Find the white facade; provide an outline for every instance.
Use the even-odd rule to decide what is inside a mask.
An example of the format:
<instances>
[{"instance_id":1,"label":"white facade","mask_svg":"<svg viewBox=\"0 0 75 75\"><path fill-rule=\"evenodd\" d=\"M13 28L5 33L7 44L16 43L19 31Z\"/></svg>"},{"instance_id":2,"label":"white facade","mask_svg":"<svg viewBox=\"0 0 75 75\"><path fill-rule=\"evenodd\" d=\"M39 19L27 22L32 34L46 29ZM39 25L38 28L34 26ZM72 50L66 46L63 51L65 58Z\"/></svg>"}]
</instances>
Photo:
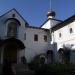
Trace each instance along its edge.
<instances>
[{"instance_id":1,"label":"white facade","mask_svg":"<svg viewBox=\"0 0 75 75\"><path fill-rule=\"evenodd\" d=\"M27 59L27 61L31 61L32 59L33 57L34 59L34 55L35 56L42 53L47 53L45 52L49 49L48 45L49 47L49 41L48 43L49 39L49 37L47 42L44 41L43 36L46 35L47 35L47 36L48 38L48 34L47 34L48 30L47 32L41 29L38 29L34 28L36 29L32 28L25 28L24 34L23 33L21 33L23 36L23 38L22 39L24 44L26 48L25 47L25 51L20 53L22 57L24 55ZM38 36L38 41L34 41L34 35L37 34ZM26 34L26 39L24 39L24 35L25 34ZM20 37L21 37L21 36L20 35Z\"/></svg>"},{"instance_id":2,"label":"white facade","mask_svg":"<svg viewBox=\"0 0 75 75\"><path fill-rule=\"evenodd\" d=\"M75 63L75 58L74 60L75 54L75 28L74 30L75 26L75 17L73 14L73 16L68 19L67 19L63 21L56 20L52 18L51 18L41 27L43 28L50 29L51 35L51 39L50 43L54 52L55 58L54 56L55 60L54 58L55 62L59 62L60 60L58 52L60 48L64 48L64 46L68 49L70 49L70 63Z\"/></svg>"},{"instance_id":3,"label":"white facade","mask_svg":"<svg viewBox=\"0 0 75 75\"><path fill-rule=\"evenodd\" d=\"M75 28L74 30L75 25L75 21L73 21L73 22L55 31L54 32L54 37L56 37L54 41L55 42L57 42L58 48L58 49L64 45L62 44L68 45L66 44L73 45L71 44L75 45L75 39L74 41L75 37ZM72 28L73 32L71 34L70 32L70 28ZM61 33L61 37L59 37L59 33Z\"/></svg>"},{"instance_id":4,"label":"white facade","mask_svg":"<svg viewBox=\"0 0 75 75\"><path fill-rule=\"evenodd\" d=\"M70 60L72 60L69 62L73 63L75 63L75 58L74 60L75 54L75 28L74 30L75 25L75 21L72 22L65 26L53 32L54 37L53 42L56 42L57 44L57 52L61 47L62 49L64 45L65 46L71 50ZM70 32L70 28L72 28L72 32ZM60 34L61 32L61 36L60 38ZM71 62L71 61L72 61L73 62Z\"/></svg>"},{"instance_id":5,"label":"white facade","mask_svg":"<svg viewBox=\"0 0 75 75\"><path fill-rule=\"evenodd\" d=\"M71 50L70 57L70 61L71 63L75 63L75 58L74 60L75 54L74 50L75 48L75 28L74 30L75 24L75 16L74 16L70 18L68 18L70 19L66 21L66 19L63 23L62 21L51 18L49 18L45 23L44 22L42 26L38 28L39 27L33 27L28 24L18 12L14 9L11 10L0 17L0 37L2 40L6 40L10 38L7 37L8 35L7 36L8 32L8 27L9 23L16 21L18 25L17 26L17 35L16 39L20 40L24 45L26 47L23 49L18 50L17 48L17 63L21 63L21 57L25 56L23 57L25 57L27 62L29 62L34 59L35 56L42 54L46 54L48 50L52 50L53 52L53 62L59 62L60 58L59 60L58 52L61 47L62 49L65 44L65 47L70 49ZM4 53L6 44L5 44L1 46L1 51L0 51L1 53L0 56L1 54L0 59L1 63L3 63L4 57ZM35 37L33 36L37 35L37 39L38 39L36 42L34 39ZM71 19L72 21L69 20ZM46 42L45 40L46 38ZM64 26L61 26L62 25Z\"/></svg>"},{"instance_id":6,"label":"white facade","mask_svg":"<svg viewBox=\"0 0 75 75\"><path fill-rule=\"evenodd\" d=\"M0 29L0 33L1 37L0 35L1 39L7 39L8 37L7 38L8 25L11 21L12 23L12 20L5 21L8 19L9 19L13 18L12 15L15 14L15 17L14 18L17 19L20 23L19 27L18 25L17 39L21 40L25 47L26 48L17 52L17 62L20 63L21 61L21 57L24 56L25 56L25 57L27 61L28 62L29 62L37 55L41 54L42 53L46 53L47 51L48 49L49 51L49 44L50 46L49 39L50 41L49 37L48 33L49 35L49 30L39 28L35 27L32 27L28 25L28 26L24 25L28 23L19 15L19 14L15 9L10 10L8 13L7 13L3 15L0 19L1 26ZM34 35L37 34L38 36L38 41L34 41ZM47 41L44 40L44 35L47 36ZM3 58L1 58L1 62L3 62Z\"/></svg>"}]
</instances>

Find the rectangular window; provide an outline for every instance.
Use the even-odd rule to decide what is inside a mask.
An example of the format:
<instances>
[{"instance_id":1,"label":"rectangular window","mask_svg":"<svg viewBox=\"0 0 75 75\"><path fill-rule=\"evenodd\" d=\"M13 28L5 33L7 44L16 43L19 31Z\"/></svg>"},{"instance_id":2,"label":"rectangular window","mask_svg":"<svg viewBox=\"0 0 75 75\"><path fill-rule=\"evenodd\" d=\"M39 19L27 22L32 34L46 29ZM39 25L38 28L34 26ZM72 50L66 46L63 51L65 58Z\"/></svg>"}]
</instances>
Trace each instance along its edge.
<instances>
[{"instance_id":1,"label":"rectangular window","mask_svg":"<svg viewBox=\"0 0 75 75\"><path fill-rule=\"evenodd\" d=\"M73 29L71 27L70 30L70 34L73 33Z\"/></svg>"},{"instance_id":2,"label":"rectangular window","mask_svg":"<svg viewBox=\"0 0 75 75\"><path fill-rule=\"evenodd\" d=\"M34 41L38 41L38 35L36 33L34 36Z\"/></svg>"},{"instance_id":3,"label":"rectangular window","mask_svg":"<svg viewBox=\"0 0 75 75\"><path fill-rule=\"evenodd\" d=\"M44 35L44 41L47 42L47 37L48 36Z\"/></svg>"},{"instance_id":4,"label":"rectangular window","mask_svg":"<svg viewBox=\"0 0 75 75\"><path fill-rule=\"evenodd\" d=\"M61 33L59 33L59 37L61 38Z\"/></svg>"}]
</instances>

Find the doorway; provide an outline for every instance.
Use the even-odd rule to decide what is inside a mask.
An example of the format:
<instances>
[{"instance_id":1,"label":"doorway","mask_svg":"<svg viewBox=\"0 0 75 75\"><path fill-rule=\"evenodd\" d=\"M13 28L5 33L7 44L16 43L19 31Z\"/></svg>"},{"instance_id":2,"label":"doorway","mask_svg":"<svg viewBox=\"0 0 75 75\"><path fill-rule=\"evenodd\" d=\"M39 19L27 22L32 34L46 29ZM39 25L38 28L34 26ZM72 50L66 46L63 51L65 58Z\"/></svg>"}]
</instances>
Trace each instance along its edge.
<instances>
[{"instance_id":1,"label":"doorway","mask_svg":"<svg viewBox=\"0 0 75 75\"><path fill-rule=\"evenodd\" d=\"M5 46L4 51L4 60L7 60L13 63L17 63L17 47L13 44L9 44Z\"/></svg>"}]
</instances>

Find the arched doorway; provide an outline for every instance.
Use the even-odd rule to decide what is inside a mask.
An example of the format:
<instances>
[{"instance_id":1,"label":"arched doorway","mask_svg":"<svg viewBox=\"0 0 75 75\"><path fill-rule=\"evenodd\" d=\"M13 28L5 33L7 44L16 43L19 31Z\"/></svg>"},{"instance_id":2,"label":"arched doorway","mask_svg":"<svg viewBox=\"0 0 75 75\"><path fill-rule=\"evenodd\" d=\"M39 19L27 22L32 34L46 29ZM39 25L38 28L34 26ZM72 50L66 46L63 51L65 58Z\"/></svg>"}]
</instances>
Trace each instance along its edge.
<instances>
[{"instance_id":1,"label":"arched doorway","mask_svg":"<svg viewBox=\"0 0 75 75\"><path fill-rule=\"evenodd\" d=\"M58 50L59 62L60 63L64 63L64 50L65 49L61 48Z\"/></svg>"},{"instance_id":2,"label":"arched doorway","mask_svg":"<svg viewBox=\"0 0 75 75\"><path fill-rule=\"evenodd\" d=\"M64 64L70 63L70 50L66 48L64 49L65 48L60 48L58 52L59 53L59 57L60 63L66 63Z\"/></svg>"},{"instance_id":3,"label":"arched doorway","mask_svg":"<svg viewBox=\"0 0 75 75\"><path fill-rule=\"evenodd\" d=\"M3 58L4 56L3 60L7 60L12 62L15 63L17 62L17 46L13 44L7 44L4 49L4 53Z\"/></svg>"},{"instance_id":4,"label":"arched doorway","mask_svg":"<svg viewBox=\"0 0 75 75\"><path fill-rule=\"evenodd\" d=\"M11 38L4 40L3 44L4 48L3 58L3 62L5 60L7 60L13 63L17 63L17 52L20 50L25 48L24 44L18 39L14 38Z\"/></svg>"},{"instance_id":5,"label":"arched doorway","mask_svg":"<svg viewBox=\"0 0 75 75\"><path fill-rule=\"evenodd\" d=\"M53 62L53 50L48 50L47 53L47 62L48 64L52 64Z\"/></svg>"}]
</instances>

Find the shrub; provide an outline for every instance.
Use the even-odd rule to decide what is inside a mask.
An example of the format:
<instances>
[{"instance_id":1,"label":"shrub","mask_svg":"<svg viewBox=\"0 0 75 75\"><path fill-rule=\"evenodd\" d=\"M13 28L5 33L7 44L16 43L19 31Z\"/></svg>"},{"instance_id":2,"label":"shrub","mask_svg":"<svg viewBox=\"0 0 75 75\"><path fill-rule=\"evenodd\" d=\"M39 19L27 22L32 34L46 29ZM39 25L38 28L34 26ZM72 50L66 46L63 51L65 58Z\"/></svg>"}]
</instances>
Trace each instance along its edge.
<instances>
[{"instance_id":1,"label":"shrub","mask_svg":"<svg viewBox=\"0 0 75 75\"><path fill-rule=\"evenodd\" d=\"M36 68L32 69L35 71L37 75L51 75L49 74L54 75L75 75L75 65L71 64L44 64L39 67L38 66L38 65L34 67ZM34 66L33 64L32 66Z\"/></svg>"}]
</instances>

